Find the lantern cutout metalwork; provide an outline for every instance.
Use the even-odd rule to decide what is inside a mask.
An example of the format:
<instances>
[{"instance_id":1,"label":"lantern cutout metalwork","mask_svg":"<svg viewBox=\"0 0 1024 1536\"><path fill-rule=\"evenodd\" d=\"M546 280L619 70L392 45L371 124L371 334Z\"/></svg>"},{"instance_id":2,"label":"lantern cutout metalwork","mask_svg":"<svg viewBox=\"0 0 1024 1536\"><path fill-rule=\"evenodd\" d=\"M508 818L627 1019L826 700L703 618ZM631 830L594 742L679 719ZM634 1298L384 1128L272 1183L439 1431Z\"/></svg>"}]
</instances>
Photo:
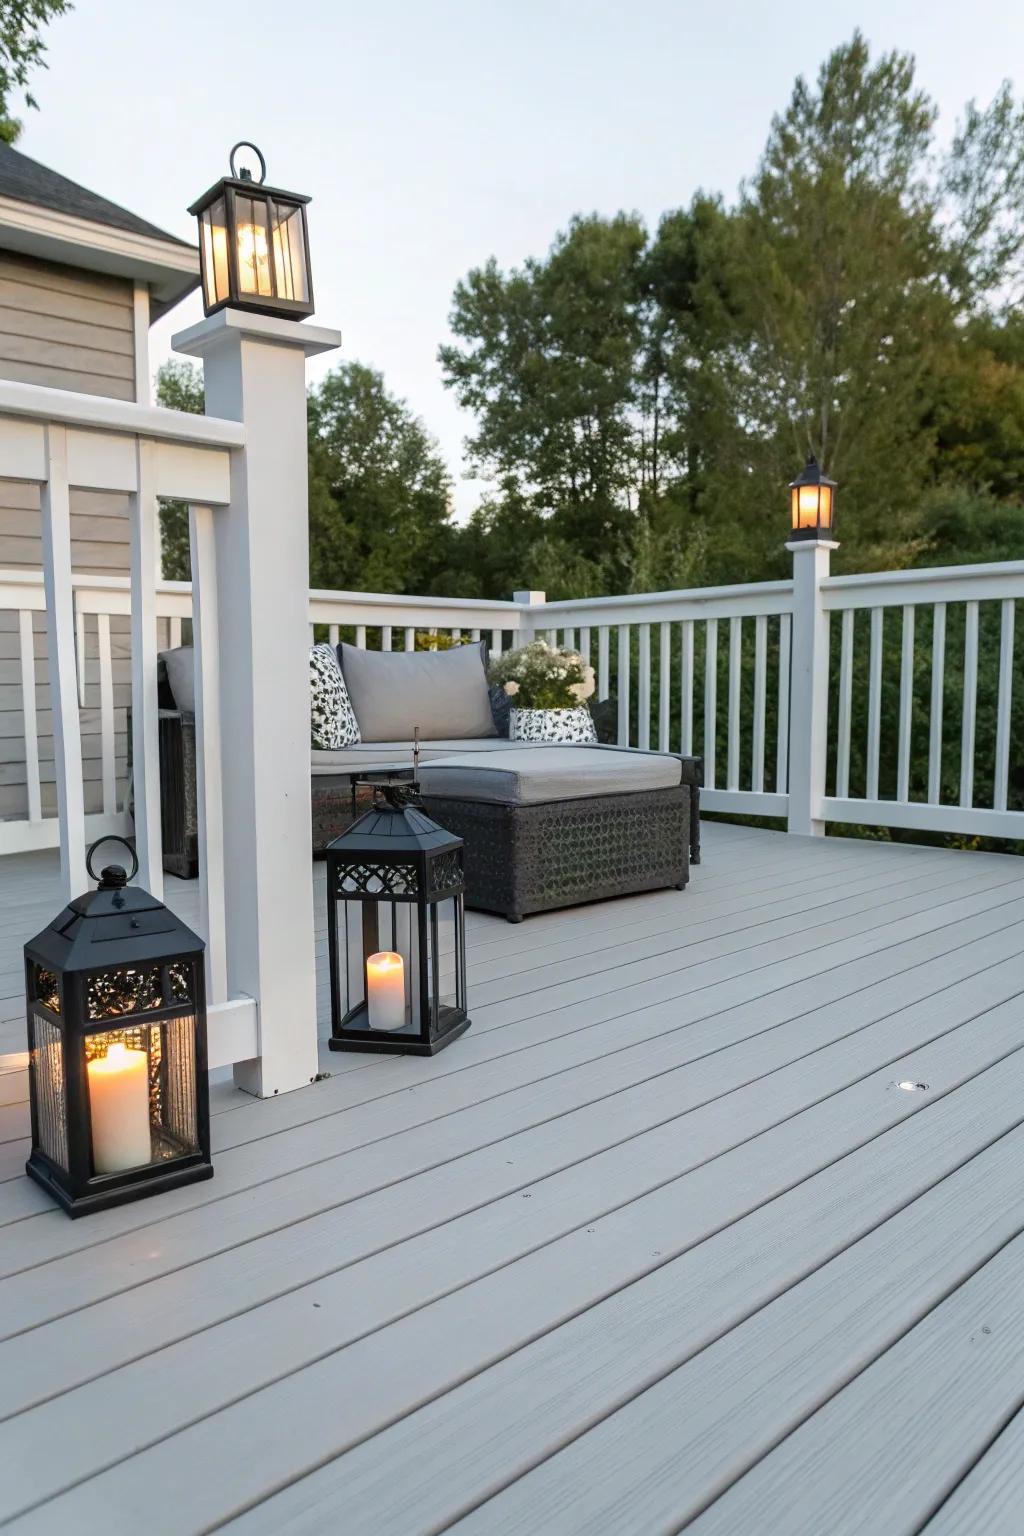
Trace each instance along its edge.
<instances>
[{"instance_id":1,"label":"lantern cutout metalwork","mask_svg":"<svg viewBox=\"0 0 1024 1536\"><path fill-rule=\"evenodd\" d=\"M242 140L230 150L230 176L220 180L188 208L198 219L201 280L205 315L211 315L227 306L292 319L311 315L314 310L306 212L310 197L265 185L266 163L257 146ZM246 168L236 169L236 156L243 147L253 150L260 163L260 180L256 182Z\"/></svg>"},{"instance_id":2,"label":"lantern cutout metalwork","mask_svg":"<svg viewBox=\"0 0 1024 1536\"><path fill-rule=\"evenodd\" d=\"M373 806L327 848L328 923L332 998L332 1049L433 1055L469 1028L466 994L463 842L429 819L415 803L416 785L379 785Z\"/></svg>"},{"instance_id":3,"label":"lantern cutout metalwork","mask_svg":"<svg viewBox=\"0 0 1024 1536\"><path fill-rule=\"evenodd\" d=\"M125 868L114 864L102 869L97 889L73 900L25 949L32 1144L26 1171L73 1217L211 1177L203 943L169 909L141 888L129 886Z\"/></svg>"},{"instance_id":4,"label":"lantern cutout metalwork","mask_svg":"<svg viewBox=\"0 0 1024 1536\"><path fill-rule=\"evenodd\" d=\"M835 528L835 501L837 482L823 474L814 454L808 456L804 470L789 484L791 513L791 540L833 539Z\"/></svg>"}]
</instances>

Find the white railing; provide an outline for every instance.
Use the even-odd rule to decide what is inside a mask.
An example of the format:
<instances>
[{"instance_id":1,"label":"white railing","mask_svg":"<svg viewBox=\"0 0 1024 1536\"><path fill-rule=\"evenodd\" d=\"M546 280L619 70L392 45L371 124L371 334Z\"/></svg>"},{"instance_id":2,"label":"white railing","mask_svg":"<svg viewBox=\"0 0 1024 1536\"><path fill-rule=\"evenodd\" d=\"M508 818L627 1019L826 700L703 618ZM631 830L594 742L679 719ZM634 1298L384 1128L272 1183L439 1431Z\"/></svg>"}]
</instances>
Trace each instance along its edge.
<instances>
[{"instance_id":1,"label":"white railing","mask_svg":"<svg viewBox=\"0 0 1024 1536\"><path fill-rule=\"evenodd\" d=\"M829 724L829 768L832 793L824 796L823 816L831 821L1007 838L1024 838L1021 792L1024 763L1011 761L1011 729L1024 707L1024 675L1015 662L1015 603L1024 597L1024 562L1005 563L828 578L821 585L821 603L830 619L833 645L838 643L839 663ZM855 782L851 769L851 729L858 695L866 702L866 728L860 772ZM992 696L981 696L979 676L994 680ZM1015 802L1010 800L1012 771L1017 775Z\"/></svg>"},{"instance_id":2,"label":"white railing","mask_svg":"<svg viewBox=\"0 0 1024 1536\"><path fill-rule=\"evenodd\" d=\"M159 496L193 503L194 561L209 568L215 559L210 509L230 503L233 454L246 440L241 424L0 381L0 478L36 484L40 488L43 572L0 571L0 609L16 616L24 762L25 814L0 823L0 852L60 846L64 896L71 898L89 887L84 856L88 839L110 832L133 830L142 884L159 898L163 890L159 792L156 657L160 626L171 643L191 613L191 588L156 582ZM207 991L215 1028L210 1034L213 1065L253 1058L258 1047L252 998L228 998L224 946L224 885L215 860L204 859L201 893L208 934ZM72 500L77 489L124 493L129 501L130 578L82 577L72 571ZM197 770L205 844L216 841L221 799L219 716L197 708ZM82 707L99 710L99 806L87 815L83 763ZM124 802L123 728L118 732L118 689L128 694L132 708L134 817L128 823ZM130 635L130 686L116 683L113 639L117 620ZM215 691L219 661L216 647L197 635L196 672ZM36 614L45 614L46 720L41 719ZM57 815L44 815L44 762L51 758Z\"/></svg>"},{"instance_id":3,"label":"white railing","mask_svg":"<svg viewBox=\"0 0 1024 1536\"><path fill-rule=\"evenodd\" d=\"M1015 602L1024 596L1024 563L825 578L818 589L830 636L831 680L823 737L825 789L809 814L817 820L1010 838L1024 837L1019 795L1014 800L1010 724L1024 705L1021 669L1014 667ZM614 700L611 725L619 745L702 756L705 780L702 802L708 809L777 817L790 815L791 681L800 675L792 659L794 591L791 581L565 602L505 602L326 591L309 593L309 635L382 650L409 650L439 637L486 642L493 656L536 634L579 650L596 668L598 704ZM98 696L102 803L86 821L87 834L126 829L124 727L115 700L110 627L131 615L130 582L124 577L74 577L79 704L94 711ZM44 606L40 575L0 572L0 607L19 612L24 707L27 816L0 823L0 851L58 844L58 823L40 810L40 755L47 742L32 714L35 693L27 621ZM158 645L172 647L190 634L191 585L165 582L155 586L153 609ZM999 678L992 700L978 692L979 666Z\"/></svg>"}]
</instances>

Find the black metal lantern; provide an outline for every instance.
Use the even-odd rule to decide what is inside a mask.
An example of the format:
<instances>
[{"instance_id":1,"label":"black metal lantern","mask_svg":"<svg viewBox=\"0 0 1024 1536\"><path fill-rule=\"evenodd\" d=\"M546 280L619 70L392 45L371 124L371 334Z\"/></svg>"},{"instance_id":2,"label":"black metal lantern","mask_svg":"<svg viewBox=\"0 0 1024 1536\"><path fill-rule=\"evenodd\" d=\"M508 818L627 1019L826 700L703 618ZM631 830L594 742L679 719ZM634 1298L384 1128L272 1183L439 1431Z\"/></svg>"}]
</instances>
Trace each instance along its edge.
<instances>
[{"instance_id":1,"label":"black metal lantern","mask_svg":"<svg viewBox=\"0 0 1024 1536\"><path fill-rule=\"evenodd\" d=\"M463 843L428 818L414 803L416 786L380 785L372 807L327 848L328 920L332 999L331 1048L433 1055L467 1030Z\"/></svg>"},{"instance_id":2,"label":"black metal lantern","mask_svg":"<svg viewBox=\"0 0 1024 1536\"><path fill-rule=\"evenodd\" d=\"M242 140L231 149L230 176L219 181L188 209L198 217L201 277L205 312L207 316L227 306L288 318L305 317L314 312L306 214L307 196L265 186L266 162L257 146ZM241 148L253 149L260 163L259 183L244 168L236 172L235 157Z\"/></svg>"},{"instance_id":3,"label":"black metal lantern","mask_svg":"<svg viewBox=\"0 0 1024 1536\"><path fill-rule=\"evenodd\" d=\"M822 473L815 456L810 454L802 473L789 484L791 511L791 540L831 539L834 535L835 523L835 497L837 483Z\"/></svg>"},{"instance_id":4,"label":"black metal lantern","mask_svg":"<svg viewBox=\"0 0 1024 1536\"><path fill-rule=\"evenodd\" d=\"M74 900L25 949L32 1145L26 1170L72 1217L213 1176L210 1156L203 942L172 913L143 889L128 886L125 870L114 864L102 870L98 888Z\"/></svg>"}]
</instances>

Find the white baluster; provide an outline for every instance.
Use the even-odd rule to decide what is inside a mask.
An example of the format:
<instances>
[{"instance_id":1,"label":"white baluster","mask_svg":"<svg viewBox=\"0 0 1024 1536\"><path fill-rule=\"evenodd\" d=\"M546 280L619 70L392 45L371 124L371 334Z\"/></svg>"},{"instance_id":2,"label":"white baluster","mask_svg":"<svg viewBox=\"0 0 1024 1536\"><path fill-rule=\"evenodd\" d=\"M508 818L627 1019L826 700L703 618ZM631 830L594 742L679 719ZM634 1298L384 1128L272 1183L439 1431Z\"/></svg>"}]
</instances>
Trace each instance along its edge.
<instances>
[{"instance_id":1,"label":"white baluster","mask_svg":"<svg viewBox=\"0 0 1024 1536\"><path fill-rule=\"evenodd\" d=\"M1012 697L1015 604L1013 599L1005 599L1001 605L1000 664L999 672L994 786L994 810L1003 811L1007 809L1008 775Z\"/></svg>"},{"instance_id":2,"label":"white baluster","mask_svg":"<svg viewBox=\"0 0 1024 1536\"><path fill-rule=\"evenodd\" d=\"M717 666L718 620L713 618L706 621L705 658L704 739L703 743L704 775L705 787L714 790L716 782Z\"/></svg>"},{"instance_id":3,"label":"white baluster","mask_svg":"<svg viewBox=\"0 0 1024 1536\"><path fill-rule=\"evenodd\" d=\"M156 598L154 575L157 555L156 445L150 440L136 439L137 489L130 499L131 545L131 643L134 817L140 884L159 900L163 897L163 880L160 814Z\"/></svg>"},{"instance_id":4,"label":"white baluster","mask_svg":"<svg viewBox=\"0 0 1024 1536\"><path fill-rule=\"evenodd\" d=\"M644 623L638 626L639 639L638 654L638 746L645 751L650 749L651 703L651 666L650 643L650 623Z\"/></svg>"},{"instance_id":5,"label":"white baluster","mask_svg":"<svg viewBox=\"0 0 1024 1536\"><path fill-rule=\"evenodd\" d=\"M836 797L842 799L848 798L849 790L849 768L851 737L853 654L855 609L842 610L838 716L837 761L836 768Z\"/></svg>"},{"instance_id":6,"label":"white baluster","mask_svg":"<svg viewBox=\"0 0 1024 1536\"><path fill-rule=\"evenodd\" d=\"M46 430L46 478L41 493L44 589L46 602L49 676L61 850L62 889L67 900L81 894L89 886L85 866L84 800L75 647L75 625L71 562L70 500L67 473L67 432L63 426L49 425Z\"/></svg>"},{"instance_id":7,"label":"white baluster","mask_svg":"<svg viewBox=\"0 0 1024 1536\"><path fill-rule=\"evenodd\" d=\"M681 665L680 688L681 728L680 749L683 756L693 756L693 690L694 668L693 620L684 620L681 625Z\"/></svg>"},{"instance_id":8,"label":"white baluster","mask_svg":"<svg viewBox=\"0 0 1024 1536\"><path fill-rule=\"evenodd\" d=\"M598 658L597 681L597 695L598 701L607 701L610 695L610 653L609 630L608 625L601 625L598 631Z\"/></svg>"},{"instance_id":9,"label":"white baluster","mask_svg":"<svg viewBox=\"0 0 1024 1536\"><path fill-rule=\"evenodd\" d=\"M883 610L877 607L871 610L867 744L866 798L873 801L878 799L880 744L880 724L882 668Z\"/></svg>"},{"instance_id":10,"label":"white baluster","mask_svg":"<svg viewBox=\"0 0 1024 1536\"><path fill-rule=\"evenodd\" d=\"M218 606L214 522L215 513L207 506L189 506L189 519L193 601L193 620L196 760L201 912L207 944L205 956L208 1000L211 1004L223 1003L228 998L223 816L222 793L223 777L222 760Z\"/></svg>"},{"instance_id":11,"label":"white baluster","mask_svg":"<svg viewBox=\"0 0 1024 1536\"><path fill-rule=\"evenodd\" d=\"M616 682L618 695L618 724L617 741L620 746L630 746L630 696L631 674L631 649L630 626L621 623L618 627L618 658Z\"/></svg>"},{"instance_id":12,"label":"white baluster","mask_svg":"<svg viewBox=\"0 0 1024 1536\"><path fill-rule=\"evenodd\" d=\"M659 720L659 751L666 753L670 751L670 742L671 698L670 694L671 678L671 624L663 621L660 625L659 642L659 671L658 678Z\"/></svg>"},{"instance_id":13,"label":"white baluster","mask_svg":"<svg viewBox=\"0 0 1024 1536\"><path fill-rule=\"evenodd\" d=\"M909 773L912 726L915 616L913 605L904 605L903 614L898 741L897 800L906 802L909 798Z\"/></svg>"},{"instance_id":14,"label":"white baluster","mask_svg":"<svg viewBox=\"0 0 1024 1536\"><path fill-rule=\"evenodd\" d=\"M97 633L98 641L103 811L107 814L113 814L117 810L116 773L116 752L114 698L110 621L109 614L97 613Z\"/></svg>"},{"instance_id":15,"label":"white baluster","mask_svg":"<svg viewBox=\"0 0 1024 1536\"><path fill-rule=\"evenodd\" d=\"M960 806L970 808L973 804L973 788L975 745L979 607L977 601L966 602L962 736L961 741Z\"/></svg>"},{"instance_id":16,"label":"white baluster","mask_svg":"<svg viewBox=\"0 0 1024 1536\"><path fill-rule=\"evenodd\" d=\"M739 788L740 723L740 697L742 662L742 617L730 618L729 640L727 772L727 789L735 791Z\"/></svg>"},{"instance_id":17,"label":"white baluster","mask_svg":"<svg viewBox=\"0 0 1024 1536\"><path fill-rule=\"evenodd\" d=\"M25 748L27 801L28 818L30 822L39 822L42 818L37 714L33 616L31 610L19 610L19 631L23 729Z\"/></svg>"},{"instance_id":18,"label":"white baluster","mask_svg":"<svg viewBox=\"0 0 1024 1536\"><path fill-rule=\"evenodd\" d=\"M755 619L755 650L754 705L752 732L752 769L751 786L753 791L759 793L764 791L765 729L767 670L767 615L758 615Z\"/></svg>"},{"instance_id":19,"label":"white baluster","mask_svg":"<svg viewBox=\"0 0 1024 1536\"><path fill-rule=\"evenodd\" d=\"M930 712L928 785L928 801L932 804L941 804L941 767L944 689L945 636L946 630L946 603L936 603L933 608L932 660Z\"/></svg>"},{"instance_id":20,"label":"white baluster","mask_svg":"<svg viewBox=\"0 0 1024 1536\"><path fill-rule=\"evenodd\" d=\"M791 633L792 623L790 614L782 614L780 618L779 645L778 702L778 726L775 787L777 793L787 793L789 772L788 753L790 718Z\"/></svg>"}]
</instances>

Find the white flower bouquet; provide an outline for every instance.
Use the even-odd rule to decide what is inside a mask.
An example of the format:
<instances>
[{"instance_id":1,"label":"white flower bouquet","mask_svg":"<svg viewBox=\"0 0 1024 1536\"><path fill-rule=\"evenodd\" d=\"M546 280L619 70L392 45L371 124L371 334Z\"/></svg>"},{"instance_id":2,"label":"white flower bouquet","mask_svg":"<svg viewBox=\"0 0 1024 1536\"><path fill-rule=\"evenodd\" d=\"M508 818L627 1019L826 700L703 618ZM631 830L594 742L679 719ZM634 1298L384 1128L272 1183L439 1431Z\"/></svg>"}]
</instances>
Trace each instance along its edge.
<instances>
[{"instance_id":1,"label":"white flower bouquet","mask_svg":"<svg viewBox=\"0 0 1024 1536\"><path fill-rule=\"evenodd\" d=\"M553 647L540 638L528 644L493 661L489 670L489 682L502 688L514 707L510 711L509 734L511 739L539 743L594 744L598 738L586 702L595 691L595 671L573 649Z\"/></svg>"},{"instance_id":2,"label":"white flower bouquet","mask_svg":"<svg viewBox=\"0 0 1024 1536\"><path fill-rule=\"evenodd\" d=\"M518 709L571 709L583 706L595 691L595 670L584 662L578 652L565 648L556 648L539 638L518 649L509 652L491 662L488 675L490 682L501 686Z\"/></svg>"}]
</instances>

